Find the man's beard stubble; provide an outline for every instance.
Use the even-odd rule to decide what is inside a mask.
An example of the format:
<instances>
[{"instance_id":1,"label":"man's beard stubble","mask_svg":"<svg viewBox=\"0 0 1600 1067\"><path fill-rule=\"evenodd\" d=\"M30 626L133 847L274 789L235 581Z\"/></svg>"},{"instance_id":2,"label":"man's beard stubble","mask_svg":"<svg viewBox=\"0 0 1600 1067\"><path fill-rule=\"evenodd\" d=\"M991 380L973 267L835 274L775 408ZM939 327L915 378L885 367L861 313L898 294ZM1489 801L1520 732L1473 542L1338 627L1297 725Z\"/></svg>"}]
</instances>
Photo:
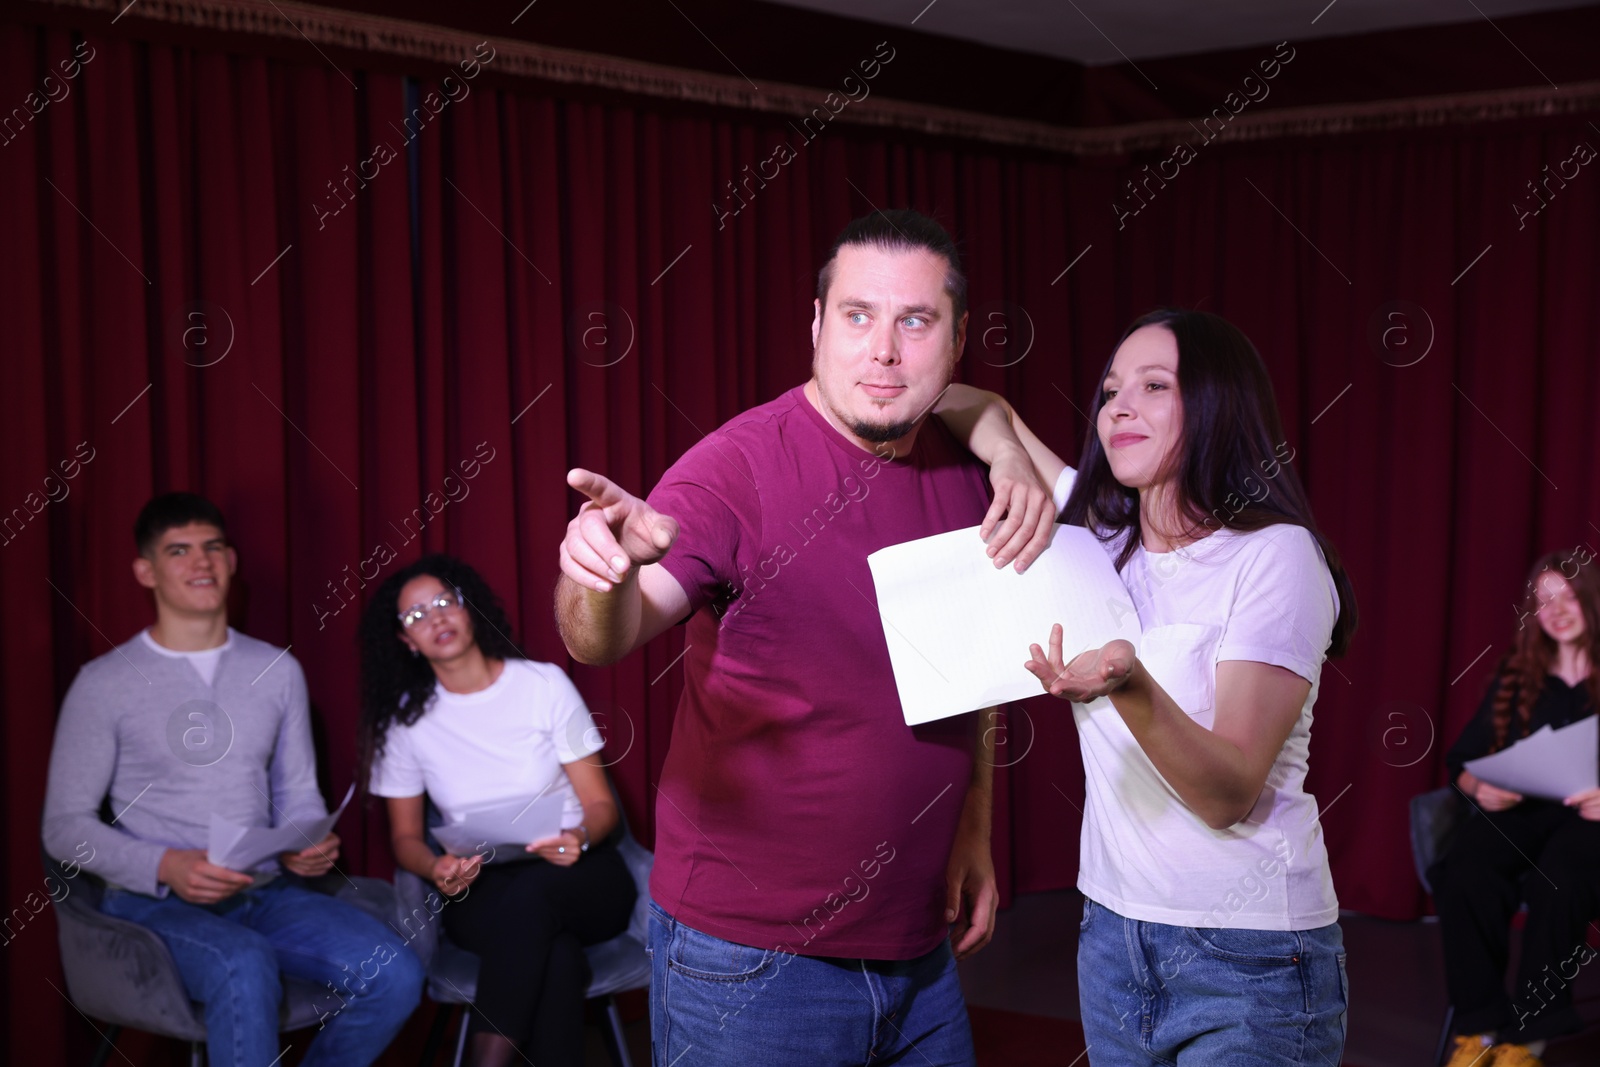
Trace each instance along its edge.
<instances>
[{"instance_id":1,"label":"man's beard stubble","mask_svg":"<svg viewBox=\"0 0 1600 1067\"><path fill-rule=\"evenodd\" d=\"M901 439L913 431L918 425L918 421L904 421L887 424L876 424L853 420L849 425L850 431L859 439L876 443L890 443Z\"/></svg>"},{"instance_id":2,"label":"man's beard stubble","mask_svg":"<svg viewBox=\"0 0 1600 1067\"><path fill-rule=\"evenodd\" d=\"M812 369L813 377L818 383L818 396L823 405L832 411L835 418L860 440L876 443L890 443L900 440L917 429L930 413L938 398L914 418L886 424L878 424L848 417L832 403L821 387L821 377L817 370L817 357L814 349ZM948 388L954 378L955 359L951 358L939 396Z\"/></svg>"}]
</instances>

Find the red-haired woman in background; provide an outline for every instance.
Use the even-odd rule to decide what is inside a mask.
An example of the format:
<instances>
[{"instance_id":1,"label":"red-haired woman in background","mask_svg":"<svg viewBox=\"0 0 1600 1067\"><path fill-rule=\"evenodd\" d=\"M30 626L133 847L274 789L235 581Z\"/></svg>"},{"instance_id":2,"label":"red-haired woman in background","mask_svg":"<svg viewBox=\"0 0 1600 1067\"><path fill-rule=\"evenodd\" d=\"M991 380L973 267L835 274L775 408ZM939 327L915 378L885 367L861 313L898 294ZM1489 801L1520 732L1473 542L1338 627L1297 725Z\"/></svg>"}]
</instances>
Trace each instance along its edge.
<instances>
[{"instance_id":1,"label":"red-haired woman in background","mask_svg":"<svg viewBox=\"0 0 1600 1067\"><path fill-rule=\"evenodd\" d=\"M1464 762L1502 749L1546 725L1557 729L1595 714L1600 705L1600 674L1596 670L1596 643L1600 628L1600 585L1589 549L1545 555L1532 567L1512 649L1499 666L1478 712L1446 757L1455 784L1477 809L1430 875L1442 931L1448 989L1459 1035L1449 1067L1537 1067L1546 1039L1579 1029L1571 987L1580 967L1595 956L1585 940L1590 919L1600 913L1600 788L1555 801L1528 797L1493 786L1463 768ZM1529 905L1514 996L1505 991L1511 920L1523 900Z\"/></svg>"}]
</instances>

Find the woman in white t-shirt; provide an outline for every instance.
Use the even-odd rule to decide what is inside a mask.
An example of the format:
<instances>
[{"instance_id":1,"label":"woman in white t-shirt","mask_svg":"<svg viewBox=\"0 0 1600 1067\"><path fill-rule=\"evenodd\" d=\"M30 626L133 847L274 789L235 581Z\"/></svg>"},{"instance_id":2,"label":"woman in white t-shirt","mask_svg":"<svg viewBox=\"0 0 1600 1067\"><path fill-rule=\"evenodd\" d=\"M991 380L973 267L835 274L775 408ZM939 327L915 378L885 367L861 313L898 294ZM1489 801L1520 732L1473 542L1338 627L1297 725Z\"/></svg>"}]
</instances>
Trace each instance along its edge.
<instances>
[{"instance_id":1,"label":"woman in white t-shirt","mask_svg":"<svg viewBox=\"0 0 1600 1067\"><path fill-rule=\"evenodd\" d=\"M582 947L615 937L628 925L637 890L609 836L619 821L599 755L603 741L571 680L555 665L528 660L514 645L501 603L474 569L451 556L424 557L387 580L376 590L361 623L363 698L360 748L367 789L386 799L397 864L431 882L450 900L438 914L451 940L481 957L471 1021L471 1064L496 1067L528 1057L542 1066L583 1063L583 1003L589 968ZM448 824L471 814L550 796L564 801L559 833L532 841L519 857L514 846L487 841L466 855L435 854L425 841L425 796Z\"/></svg>"},{"instance_id":2,"label":"woman in white t-shirt","mask_svg":"<svg viewBox=\"0 0 1600 1067\"><path fill-rule=\"evenodd\" d=\"M1086 898L1078 961L1082 1021L1093 1067L1162 1064L1338 1064L1343 1043L1347 997L1341 932L1315 798L1304 791L1311 720L1323 658L1344 653L1356 623L1354 596L1334 550L1316 528L1283 433L1265 367L1248 338L1222 318L1199 312L1162 309L1131 324L1102 375L1097 411L1061 521L1095 529L1113 557L1137 609L1142 631L1139 648L1120 640L1064 663L1060 626L1026 664L1052 694L1073 701L1088 786L1078 883ZM1017 430L1046 485L1070 479L1063 462L1018 425Z\"/></svg>"}]
</instances>

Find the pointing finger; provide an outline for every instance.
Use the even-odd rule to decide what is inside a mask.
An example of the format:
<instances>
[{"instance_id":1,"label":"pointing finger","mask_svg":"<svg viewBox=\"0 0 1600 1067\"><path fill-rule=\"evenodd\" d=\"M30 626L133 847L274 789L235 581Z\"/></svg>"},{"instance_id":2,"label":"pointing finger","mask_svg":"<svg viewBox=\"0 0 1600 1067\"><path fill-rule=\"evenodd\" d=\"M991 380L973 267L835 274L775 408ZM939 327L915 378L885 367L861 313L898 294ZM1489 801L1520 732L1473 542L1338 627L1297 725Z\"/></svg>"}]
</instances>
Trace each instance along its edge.
<instances>
[{"instance_id":1,"label":"pointing finger","mask_svg":"<svg viewBox=\"0 0 1600 1067\"><path fill-rule=\"evenodd\" d=\"M574 468L568 472L566 481L570 487L586 495L598 505L605 506L613 502L620 491L613 482L601 475L582 468Z\"/></svg>"}]
</instances>

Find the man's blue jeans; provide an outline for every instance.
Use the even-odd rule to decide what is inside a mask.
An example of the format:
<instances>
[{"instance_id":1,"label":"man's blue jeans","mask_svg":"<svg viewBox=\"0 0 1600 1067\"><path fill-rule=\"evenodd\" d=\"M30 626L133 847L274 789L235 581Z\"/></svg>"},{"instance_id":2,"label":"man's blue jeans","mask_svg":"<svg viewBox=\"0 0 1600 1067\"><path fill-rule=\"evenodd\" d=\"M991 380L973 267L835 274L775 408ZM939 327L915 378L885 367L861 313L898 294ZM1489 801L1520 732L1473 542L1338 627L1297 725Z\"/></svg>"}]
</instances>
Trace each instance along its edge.
<instances>
[{"instance_id":1,"label":"man's blue jeans","mask_svg":"<svg viewBox=\"0 0 1600 1067\"><path fill-rule=\"evenodd\" d=\"M164 899L108 888L101 905L103 913L145 925L159 935L170 950L190 997L203 1004L210 1067L266 1067L282 1054L278 1023L283 990L280 974L311 980L324 990L323 1026L301 1062L306 1067L365 1067L381 1053L418 1003L424 976L418 959L387 926L356 908L319 893L289 884L282 877L207 907L188 903L171 893Z\"/></svg>"},{"instance_id":2,"label":"man's blue jeans","mask_svg":"<svg viewBox=\"0 0 1600 1067\"><path fill-rule=\"evenodd\" d=\"M921 957L903 962L801 956L731 943L679 923L652 901L650 908L649 945L653 965L650 1007L654 1067L859 1067L866 1064L914 1064L918 1067L970 1067L975 1063L970 1028L949 941Z\"/></svg>"},{"instance_id":3,"label":"man's blue jeans","mask_svg":"<svg viewBox=\"0 0 1600 1067\"><path fill-rule=\"evenodd\" d=\"M1128 919L1086 898L1079 942L1078 969L1081 1014L1091 1067L1226 1064L1230 1067L1339 1066L1345 1036L1347 996L1342 935L1337 923L1314 930L1291 932L1180 927Z\"/></svg>"}]
</instances>

